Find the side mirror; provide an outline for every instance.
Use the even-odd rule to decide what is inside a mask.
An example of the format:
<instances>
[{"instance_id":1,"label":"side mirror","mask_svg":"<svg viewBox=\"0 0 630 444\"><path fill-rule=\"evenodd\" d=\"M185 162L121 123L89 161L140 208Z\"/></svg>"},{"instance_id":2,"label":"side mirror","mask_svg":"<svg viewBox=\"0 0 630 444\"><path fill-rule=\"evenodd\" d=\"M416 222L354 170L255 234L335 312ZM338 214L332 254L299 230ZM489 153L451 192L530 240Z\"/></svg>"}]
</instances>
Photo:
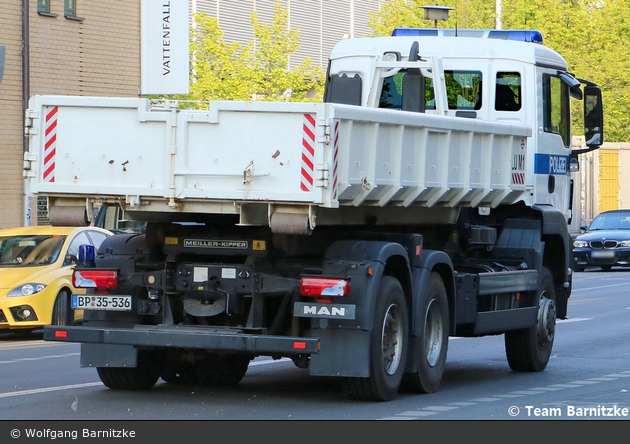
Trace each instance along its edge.
<instances>
[{"instance_id":1,"label":"side mirror","mask_svg":"<svg viewBox=\"0 0 630 444\"><path fill-rule=\"evenodd\" d=\"M581 232L585 232L587 229L587 225L584 225L580 226L580 228Z\"/></svg>"},{"instance_id":2,"label":"side mirror","mask_svg":"<svg viewBox=\"0 0 630 444\"><path fill-rule=\"evenodd\" d=\"M584 88L584 114L585 142L588 147L597 147L602 145L604 136L603 127L603 113L601 89L597 86L591 85L586 85Z\"/></svg>"}]
</instances>

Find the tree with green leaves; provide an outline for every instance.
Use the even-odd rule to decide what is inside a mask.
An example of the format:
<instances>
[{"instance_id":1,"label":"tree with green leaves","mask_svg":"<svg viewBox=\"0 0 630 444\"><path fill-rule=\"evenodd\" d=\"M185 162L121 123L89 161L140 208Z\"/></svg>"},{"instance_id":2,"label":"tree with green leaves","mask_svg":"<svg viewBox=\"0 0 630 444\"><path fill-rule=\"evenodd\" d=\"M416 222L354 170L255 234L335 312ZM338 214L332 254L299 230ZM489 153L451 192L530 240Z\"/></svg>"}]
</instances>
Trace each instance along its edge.
<instances>
[{"instance_id":1,"label":"tree with green leaves","mask_svg":"<svg viewBox=\"0 0 630 444\"><path fill-rule=\"evenodd\" d=\"M322 101L324 75L320 67L314 66L308 57L293 69L289 69L289 57L299 50L299 29L289 29L288 24L288 12L277 2L272 24L260 23L256 11L250 16L255 37L244 46L237 43L228 43L224 41L218 20L203 13L194 13L190 47L191 53L191 73L190 94L173 98L181 100L250 100L273 101Z\"/></svg>"}]
</instances>

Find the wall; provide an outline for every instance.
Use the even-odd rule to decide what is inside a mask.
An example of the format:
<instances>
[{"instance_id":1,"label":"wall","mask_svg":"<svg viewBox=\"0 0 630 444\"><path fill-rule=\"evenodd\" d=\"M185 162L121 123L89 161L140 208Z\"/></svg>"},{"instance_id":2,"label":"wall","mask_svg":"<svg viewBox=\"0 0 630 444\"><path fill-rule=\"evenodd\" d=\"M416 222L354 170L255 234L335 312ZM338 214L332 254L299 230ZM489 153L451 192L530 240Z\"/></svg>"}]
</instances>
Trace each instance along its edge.
<instances>
[{"instance_id":1,"label":"wall","mask_svg":"<svg viewBox=\"0 0 630 444\"><path fill-rule=\"evenodd\" d=\"M621 143L605 142L600 149L579 156L580 171L571 175L575 183L574 200L574 215L580 221L573 224L579 230L580 225L588 225L596 215L603 211L618 209L630 208L630 178L627 173L630 169L630 143ZM579 138L575 138L573 147L581 148Z\"/></svg>"},{"instance_id":2,"label":"wall","mask_svg":"<svg viewBox=\"0 0 630 444\"><path fill-rule=\"evenodd\" d=\"M77 14L82 20L64 18L64 0L50 0L50 12L57 16L47 16L37 13L37 0L25 0L28 6L29 44L28 62L30 70L28 94L58 94L94 96L137 96L140 83L140 2L76 0ZM0 0L0 26L3 31L0 44L6 47L5 73L0 88L0 163L3 172L0 176L0 186L3 192L0 202L0 229L35 223L24 219L25 207L29 203L35 216L35 202L24 202L22 171L23 144L22 73L22 0Z\"/></svg>"}]
</instances>

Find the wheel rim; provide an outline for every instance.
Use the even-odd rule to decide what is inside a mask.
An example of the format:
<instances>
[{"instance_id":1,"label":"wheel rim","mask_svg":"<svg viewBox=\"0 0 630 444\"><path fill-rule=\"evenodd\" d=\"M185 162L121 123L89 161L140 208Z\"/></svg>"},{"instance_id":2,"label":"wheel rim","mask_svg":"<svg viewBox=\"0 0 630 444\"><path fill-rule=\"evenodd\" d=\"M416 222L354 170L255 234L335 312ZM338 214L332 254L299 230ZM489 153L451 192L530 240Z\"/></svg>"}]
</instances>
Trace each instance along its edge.
<instances>
[{"instance_id":1,"label":"wheel rim","mask_svg":"<svg viewBox=\"0 0 630 444\"><path fill-rule=\"evenodd\" d=\"M547 292L543 291L541 294L538 315L537 329L538 341L540 349L545 348L549 342L553 341L555 333L556 315L555 303L554 300L547 297Z\"/></svg>"},{"instance_id":2,"label":"wheel rim","mask_svg":"<svg viewBox=\"0 0 630 444\"><path fill-rule=\"evenodd\" d=\"M384 320L382 331L382 349L383 363L385 370L389 375L393 375L399 367L401 359L403 342L403 320L400 311L396 305L393 304L388 307Z\"/></svg>"},{"instance_id":3,"label":"wheel rim","mask_svg":"<svg viewBox=\"0 0 630 444\"><path fill-rule=\"evenodd\" d=\"M443 327L438 304L435 300L431 300L427 309L425 322L424 345L427 363L432 367L436 365L439 360L442 348L442 339Z\"/></svg>"}]
</instances>

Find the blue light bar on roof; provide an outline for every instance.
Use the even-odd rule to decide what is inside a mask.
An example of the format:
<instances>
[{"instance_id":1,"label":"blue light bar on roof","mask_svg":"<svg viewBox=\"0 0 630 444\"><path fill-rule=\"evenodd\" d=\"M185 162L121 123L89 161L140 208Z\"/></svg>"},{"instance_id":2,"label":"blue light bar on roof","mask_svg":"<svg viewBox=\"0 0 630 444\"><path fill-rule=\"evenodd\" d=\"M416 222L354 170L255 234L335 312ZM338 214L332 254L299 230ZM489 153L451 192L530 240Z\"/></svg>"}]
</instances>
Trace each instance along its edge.
<instances>
[{"instance_id":1,"label":"blue light bar on roof","mask_svg":"<svg viewBox=\"0 0 630 444\"><path fill-rule=\"evenodd\" d=\"M440 36L489 38L518 41L542 44L543 40L541 32L536 30L493 30L471 29L446 29L424 28L397 28L392 32L392 36Z\"/></svg>"}]
</instances>

